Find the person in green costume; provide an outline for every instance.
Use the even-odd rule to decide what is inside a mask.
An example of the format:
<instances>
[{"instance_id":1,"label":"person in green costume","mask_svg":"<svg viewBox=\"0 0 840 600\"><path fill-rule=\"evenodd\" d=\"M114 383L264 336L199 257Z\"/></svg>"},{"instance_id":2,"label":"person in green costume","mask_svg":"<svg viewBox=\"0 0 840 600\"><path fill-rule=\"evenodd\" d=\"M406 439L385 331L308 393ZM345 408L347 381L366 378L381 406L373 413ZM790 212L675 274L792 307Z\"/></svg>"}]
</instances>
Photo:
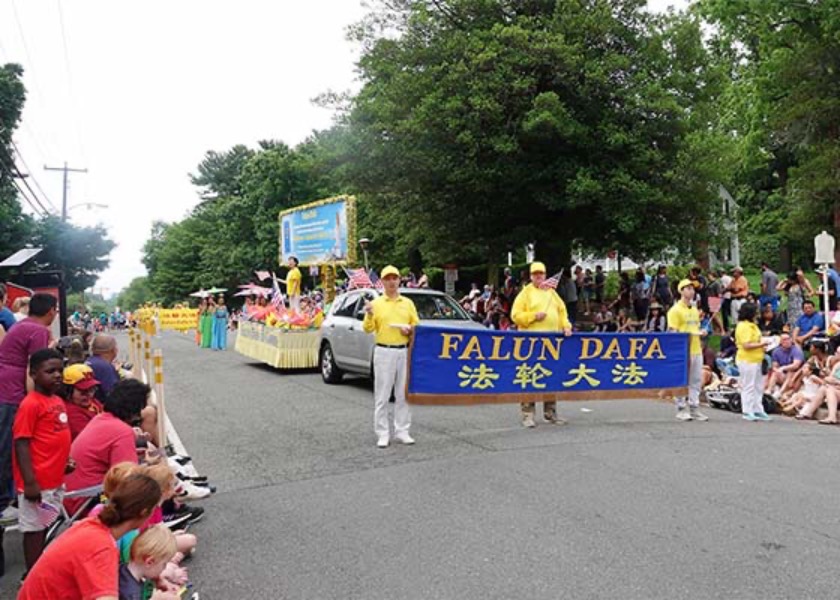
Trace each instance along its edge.
<instances>
[{"instance_id":1,"label":"person in green costume","mask_svg":"<svg viewBox=\"0 0 840 600\"><path fill-rule=\"evenodd\" d=\"M213 322L216 306L214 301L211 296L208 300L201 318L201 348L210 348L212 340Z\"/></svg>"}]
</instances>

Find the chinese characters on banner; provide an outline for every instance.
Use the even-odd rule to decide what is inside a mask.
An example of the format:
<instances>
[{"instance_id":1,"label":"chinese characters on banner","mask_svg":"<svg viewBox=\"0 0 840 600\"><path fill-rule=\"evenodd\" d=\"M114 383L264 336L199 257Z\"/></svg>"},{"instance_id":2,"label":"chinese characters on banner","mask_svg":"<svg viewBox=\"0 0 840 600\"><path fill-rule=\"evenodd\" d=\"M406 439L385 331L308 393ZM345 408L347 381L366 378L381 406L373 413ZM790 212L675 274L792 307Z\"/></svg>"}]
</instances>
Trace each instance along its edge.
<instances>
[{"instance_id":1,"label":"chinese characters on banner","mask_svg":"<svg viewBox=\"0 0 840 600\"><path fill-rule=\"evenodd\" d=\"M197 309L182 308L184 309L159 309L158 311L160 322L160 328L163 330L172 330L185 331L195 329L197 325L198 311Z\"/></svg>"},{"instance_id":2,"label":"chinese characters on banner","mask_svg":"<svg viewBox=\"0 0 840 600\"><path fill-rule=\"evenodd\" d=\"M576 334L567 338L560 333L449 329L421 326L415 332L409 364L408 401L417 404L460 404L532 401L655 398L662 394L677 395L686 393L688 374L688 335L673 333L651 334Z\"/></svg>"}]
</instances>

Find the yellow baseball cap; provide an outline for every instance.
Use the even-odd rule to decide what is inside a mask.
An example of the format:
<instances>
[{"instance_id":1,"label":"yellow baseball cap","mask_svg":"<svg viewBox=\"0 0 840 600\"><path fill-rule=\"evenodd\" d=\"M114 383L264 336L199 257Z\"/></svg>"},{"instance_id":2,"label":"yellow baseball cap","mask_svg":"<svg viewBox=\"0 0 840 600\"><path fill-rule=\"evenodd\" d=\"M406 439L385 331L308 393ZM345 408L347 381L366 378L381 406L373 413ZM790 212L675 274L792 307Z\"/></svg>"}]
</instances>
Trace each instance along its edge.
<instances>
[{"instance_id":1,"label":"yellow baseball cap","mask_svg":"<svg viewBox=\"0 0 840 600\"><path fill-rule=\"evenodd\" d=\"M681 291L684 287L689 286L694 286L694 284L691 280L687 279L684 279L679 282L678 287L678 291Z\"/></svg>"},{"instance_id":2,"label":"yellow baseball cap","mask_svg":"<svg viewBox=\"0 0 840 600\"><path fill-rule=\"evenodd\" d=\"M382 270L381 277L384 278L388 276L395 276L400 277L400 272L396 267L392 265L388 265Z\"/></svg>"},{"instance_id":3,"label":"yellow baseball cap","mask_svg":"<svg viewBox=\"0 0 840 600\"><path fill-rule=\"evenodd\" d=\"M99 380L95 380L92 368L83 364L75 364L65 368L63 372L63 383L74 386L82 390L89 389L100 384Z\"/></svg>"},{"instance_id":4,"label":"yellow baseball cap","mask_svg":"<svg viewBox=\"0 0 840 600\"><path fill-rule=\"evenodd\" d=\"M543 262L533 262L530 266L530 272L531 274L539 272L546 273L546 268Z\"/></svg>"}]
</instances>

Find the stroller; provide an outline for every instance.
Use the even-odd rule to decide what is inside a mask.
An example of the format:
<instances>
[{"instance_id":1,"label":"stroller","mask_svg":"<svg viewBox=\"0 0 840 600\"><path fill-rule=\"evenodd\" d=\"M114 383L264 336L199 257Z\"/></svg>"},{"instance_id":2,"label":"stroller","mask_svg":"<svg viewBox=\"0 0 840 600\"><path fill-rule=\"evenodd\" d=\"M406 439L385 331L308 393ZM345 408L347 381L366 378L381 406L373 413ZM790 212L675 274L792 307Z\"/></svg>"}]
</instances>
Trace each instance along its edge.
<instances>
[{"instance_id":1,"label":"stroller","mask_svg":"<svg viewBox=\"0 0 840 600\"><path fill-rule=\"evenodd\" d=\"M709 405L718 409L727 410L737 413L741 413L741 400L740 391L736 386L721 384L714 389L708 389L704 392ZM774 396L764 393L762 400L764 411L768 414L774 414L780 412L777 400Z\"/></svg>"}]
</instances>

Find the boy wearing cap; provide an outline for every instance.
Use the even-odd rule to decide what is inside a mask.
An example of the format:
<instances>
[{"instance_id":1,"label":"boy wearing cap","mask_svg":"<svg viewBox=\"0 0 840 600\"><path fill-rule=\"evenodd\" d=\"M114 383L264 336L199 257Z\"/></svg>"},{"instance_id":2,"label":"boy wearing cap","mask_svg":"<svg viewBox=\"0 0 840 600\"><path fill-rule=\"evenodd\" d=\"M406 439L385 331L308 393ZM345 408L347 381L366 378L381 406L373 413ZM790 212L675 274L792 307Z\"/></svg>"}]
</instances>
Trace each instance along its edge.
<instances>
[{"instance_id":1,"label":"boy wearing cap","mask_svg":"<svg viewBox=\"0 0 840 600\"><path fill-rule=\"evenodd\" d=\"M690 334L689 353L688 409L684 397L675 398L677 413L676 418L681 421L707 421L708 417L699 411L699 397L702 385L703 359L701 339L705 334L700 327L700 317L698 309L692 304L695 294L693 282L688 279L683 279L678 286L680 300L669 310L667 315L668 327L670 331Z\"/></svg>"},{"instance_id":2,"label":"boy wearing cap","mask_svg":"<svg viewBox=\"0 0 840 600\"><path fill-rule=\"evenodd\" d=\"M63 390L62 394L64 401L72 440L74 440L94 417L104 411L101 403L96 397L96 392L101 384L94 376L93 370L90 366L82 364L74 364L65 368L63 372Z\"/></svg>"},{"instance_id":3,"label":"boy wearing cap","mask_svg":"<svg viewBox=\"0 0 840 600\"><path fill-rule=\"evenodd\" d=\"M511 317L521 331L563 331L566 336L571 335L572 329L565 303L550 286L543 287L546 276L546 268L542 262L533 262L530 268L531 283L525 286L517 296L512 307ZM522 402L521 407L521 415L523 427L534 428L535 403ZM543 413L546 421L553 424L566 424L565 420L557 416L555 402L544 402Z\"/></svg>"},{"instance_id":4,"label":"boy wearing cap","mask_svg":"<svg viewBox=\"0 0 840 600\"><path fill-rule=\"evenodd\" d=\"M363 328L366 333L375 333L374 370L374 393L375 399L374 424L378 448L387 448L390 442L390 428L388 416L388 405L392 388L395 396L394 419L395 439L407 445L413 444L414 440L409 434L411 415L405 396L407 368L407 348L413 328L419 321L415 305L410 299L399 294L400 272L393 266L389 265L384 268L381 274L384 290L383 294L371 302L365 302Z\"/></svg>"}]
</instances>

